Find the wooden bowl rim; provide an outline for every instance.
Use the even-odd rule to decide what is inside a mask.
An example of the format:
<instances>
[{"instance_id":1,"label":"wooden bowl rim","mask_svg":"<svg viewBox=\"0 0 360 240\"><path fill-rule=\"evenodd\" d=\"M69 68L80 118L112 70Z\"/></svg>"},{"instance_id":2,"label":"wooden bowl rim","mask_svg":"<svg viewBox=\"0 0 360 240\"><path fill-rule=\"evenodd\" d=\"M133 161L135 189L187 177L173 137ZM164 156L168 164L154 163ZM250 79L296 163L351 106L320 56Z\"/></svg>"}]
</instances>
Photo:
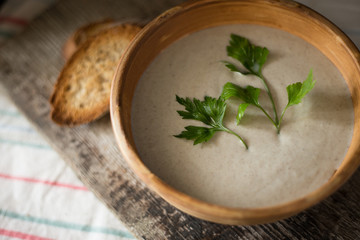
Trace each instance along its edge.
<instances>
[{"instance_id":1,"label":"wooden bowl rim","mask_svg":"<svg viewBox=\"0 0 360 240\"><path fill-rule=\"evenodd\" d=\"M360 160L357 158L345 163L347 167L356 166L340 174L335 173L327 182L316 190L298 199L278 205L258 208L238 208L215 205L192 197L181 192L167 184L149 170L141 160L132 139L130 141L125 133L121 112L122 80L125 76L126 70L130 65L129 58L135 54L138 50L144 37L150 34L157 28L177 14L181 13L190 9L200 7L205 4L214 4L228 2L243 2L249 4L259 3L266 4L271 7L282 7L293 13L305 15L313 21L318 21L339 37L339 41L345 46L357 67L358 72L357 76L359 76L360 70L360 55L359 51L353 42L337 27L323 16L311 9L299 3L280 0L243 0L239 1L231 0L227 1L217 0L192 0L172 8L165 12L145 26L143 30L137 35L123 55L117 68L112 84L110 102L110 110L112 125L116 140L125 159L131 168L136 174L148 187L156 192L171 204L183 211L202 219L224 224L255 224L271 222L277 220L293 215L305 209L314 205L327 197L334 192L353 174L360 163ZM356 135L354 128L353 138Z\"/></svg>"}]
</instances>

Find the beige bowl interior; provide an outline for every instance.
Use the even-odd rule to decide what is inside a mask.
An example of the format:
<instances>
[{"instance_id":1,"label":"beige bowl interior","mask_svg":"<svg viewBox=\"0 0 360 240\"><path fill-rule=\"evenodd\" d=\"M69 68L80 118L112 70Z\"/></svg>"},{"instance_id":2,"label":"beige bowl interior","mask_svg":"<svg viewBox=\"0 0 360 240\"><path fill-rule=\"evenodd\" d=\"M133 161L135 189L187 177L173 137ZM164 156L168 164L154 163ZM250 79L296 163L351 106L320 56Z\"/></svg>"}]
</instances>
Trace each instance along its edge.
<instances>
[{"instance_id":1,"label":"beige bowl interior","mask_svg":"<svg viewBox=\"0 0 360 240\"><path fill-rule=\"evenodd\" d=\"M135 173L153 190L174 206L194 216L211 221L226 224L257 224L275 221L295 214L317 203L328 196L341 186L356 170L360 162L360 125L359 121L360 113L359 101L360 79L360 53L353 43L335 26L317 13L297 3L285 1L263 0L252 0L234 1L204 0L202 1L191 1L167 11L147 25L135 38L124 55L119 65L113 82L111 96L111 114L113 127L118 144L126 160ZM142 74L150 63L160 51L181 37L202 29L227 24L256 24L281 29L302 38L317 48L332 61L342 74L348 85L352 98L355 116L354 131L351 145L341 165L328 182L317 190L298 200L272 207L250 209L222 207L201 201L184 194L169 186L148 170L139 157L136 150L131 130L131 104L136 85Z\"/></svg>"}]
</instances>

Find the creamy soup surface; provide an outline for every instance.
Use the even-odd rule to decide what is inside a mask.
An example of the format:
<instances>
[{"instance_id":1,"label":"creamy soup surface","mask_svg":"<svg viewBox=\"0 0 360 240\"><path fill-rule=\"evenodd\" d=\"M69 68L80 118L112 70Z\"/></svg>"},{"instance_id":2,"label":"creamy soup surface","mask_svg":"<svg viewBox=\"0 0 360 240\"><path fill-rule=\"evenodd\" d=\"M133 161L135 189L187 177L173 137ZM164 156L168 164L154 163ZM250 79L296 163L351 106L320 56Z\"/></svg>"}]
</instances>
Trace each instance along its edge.
<instances>
[{"instance_id":1,"label":"creamy soup surface","mask_svg":"<svg viewBox=\"0 0 360 240\"><path fill-rule=\"evenodd\" d=\"M132 129L137 149L142 160L152 172L173 187L189 195L207 202L232 207L262 207L275 205L299 198L317 189L329 179L341 163L351 142L354 117L350 93L342 76L333 64L317 49L303 40L280 30L255 25L228 25L203 30L182 38L163 50L149 66L138 83L133 100L132 113ZM248 151L235 136L224 132L219 132L208 142L193 146L193 141L173 137L189 125L204 126L200 122L181 119L176 111L184 108L175 101L175 96L197 98L202 100L205 95L215 97L219 96L225 83L232 82L242 86L251 85L263 89L260 80L255 77L243 75L229 71L221 61L225 59L241 67L240 63L226 56L226 48L231 32L246 37L254 44L267 47L271 51L263 68L263 73L272 91L279 114L287 103L286 85L305 80L311 68L316 82L314 88L300 104L289 108L285 115L279 136L275 128L262 112L250 106L240 124L236 125L235 116L240 100L230 99L223 124L243 137L249 146ZM265 91L261 91L260 102L272 114L271 106Z\"/></svg>"}]
</instances>

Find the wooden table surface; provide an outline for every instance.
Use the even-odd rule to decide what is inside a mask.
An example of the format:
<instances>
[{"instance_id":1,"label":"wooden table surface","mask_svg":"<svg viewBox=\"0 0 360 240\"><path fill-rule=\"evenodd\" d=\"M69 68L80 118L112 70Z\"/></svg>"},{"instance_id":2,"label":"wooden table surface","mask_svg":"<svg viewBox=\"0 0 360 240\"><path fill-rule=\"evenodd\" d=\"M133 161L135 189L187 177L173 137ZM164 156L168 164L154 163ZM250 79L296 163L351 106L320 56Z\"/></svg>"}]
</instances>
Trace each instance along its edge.
<instances>
[{"instance_id":1,"label":"wooden table surface","mask_svg":"<svg viewBox=\"0 0 360 240\"><path fill-rule=\"evenodd\" d=\"M60 127L51 122L49 115L50 108L48 100L57 77L64 63L61 53L62 46L67 37L78 27L88 22L110 17L123 21L135 19L145 20L152 19L160 13L183 1L158 0L144 1L140 0L102 0L62 0L33 22L24 32L0 49L0 81L8 91L9 96L23 113L48 140L55 150L57 150L87 187L95 193L99 199L103 201L137 238L142 239L360 239L360 170L337 192L319 204L293 217L275 223L252 226L227 226L203 221L190 216L174 208L146 187L130 170L117 147L112 131L110 120L108 115L93 123L73 128Z\"/></svg>"}]
</instances>

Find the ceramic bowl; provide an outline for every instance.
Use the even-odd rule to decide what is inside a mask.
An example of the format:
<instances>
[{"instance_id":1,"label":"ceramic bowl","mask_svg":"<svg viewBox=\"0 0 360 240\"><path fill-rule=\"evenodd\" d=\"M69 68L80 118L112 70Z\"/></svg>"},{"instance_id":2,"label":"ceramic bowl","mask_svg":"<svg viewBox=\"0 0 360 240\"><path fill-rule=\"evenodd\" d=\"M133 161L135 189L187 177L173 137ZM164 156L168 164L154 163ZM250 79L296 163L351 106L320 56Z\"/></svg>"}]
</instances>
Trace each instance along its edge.
<instances>
[{"instance_id":1,"label":"ceramic bowl","mask_svg":"<svg viewBox=\"0 0 360 240\"><path fill-rule=\"evenodd\" d=\"M125 159L132 169L145 184L171 204L181 210L189 214L202 219L224 224L255 224L271 222L291 216L321 201L337 190L356 170L360 162L360 108L359 104L360 94L360 52L344 33L322 16L307 7L291 1L261 0L201 0L187 2L171 9L162 14L151 22L138 34L122 57L112 84L111 99L111 116L113 128L117 142ZM171 187L150 171L139 157L131 131L131 108L133 95L138 81L147 67L159 52L178 39L193 32L203 29L228 24L255 24L280 29L303 39L314 46L333 62L345 79L352 97L355 118L352 142L342 163L330 179L318 189L297 200L271 207L253 208L233 208L220 206L204 202L187 195Z\"/></svg>"}]
</instances>

